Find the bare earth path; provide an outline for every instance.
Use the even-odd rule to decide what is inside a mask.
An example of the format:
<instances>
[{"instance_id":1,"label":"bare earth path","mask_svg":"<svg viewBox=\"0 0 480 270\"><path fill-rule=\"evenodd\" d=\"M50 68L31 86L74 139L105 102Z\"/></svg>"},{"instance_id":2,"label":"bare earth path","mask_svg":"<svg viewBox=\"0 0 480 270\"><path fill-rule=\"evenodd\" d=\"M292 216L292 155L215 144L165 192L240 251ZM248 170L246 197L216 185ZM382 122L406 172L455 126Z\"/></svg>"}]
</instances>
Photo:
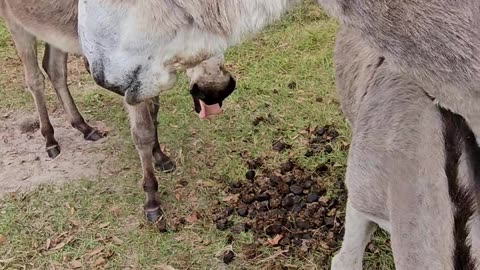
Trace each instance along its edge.
<instances>
[{"instance_id":1,"label":"bare earth path","mask_svg":"<svg viewBox=\"0 0 480 270\"><path fill-rule=\"evenodd\" d=\"M77 130L73 129L63 117L55 115L51 119L55 129L55 134L62 148L62 154L54 160L50 159L44 151L44 140L39 130L36 116L28 113L21 112L1 113L0 130L0 196L10 192L29 190L41 184L58 184L79 179L95 179L101 174L103 165L110 159L102 150L105 145L105 139L99 142L94 143L83 140L82 136Z\"/></svg>"}]
</instances>

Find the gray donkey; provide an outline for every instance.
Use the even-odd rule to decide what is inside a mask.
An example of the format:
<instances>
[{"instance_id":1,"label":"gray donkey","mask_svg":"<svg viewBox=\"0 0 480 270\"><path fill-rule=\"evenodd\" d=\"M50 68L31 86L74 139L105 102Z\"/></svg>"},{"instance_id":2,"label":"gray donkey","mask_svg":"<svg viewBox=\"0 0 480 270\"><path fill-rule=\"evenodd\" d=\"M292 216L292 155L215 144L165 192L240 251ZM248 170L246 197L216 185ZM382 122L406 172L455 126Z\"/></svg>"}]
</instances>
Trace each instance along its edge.
<instances>
[{"instance_id":1,"label":"gray donkey","mask_svg":"<svg viewBox=\"0 0 480 270\"><path fill-rule=\"evenodd\" d=\"M342 65L347 70L361 68L360 78L339 77L340 92L344 91L343 107L353 125L354 135L348 175L349 199L344 247L334 261L334 269L360 269L364 246L372 230L372 221L391 231L397 269L474 269L478 252L478 225L476 208L480 181L478 147L474 138L480 134L480 1L474 0L318 0L319 4L340 21L351 40L343 37L347 54L358 62ZM152 0L139 2L130 0L86 0L79 3L79 31L86 56L92 64L91 73L98 83L120 91L126 98L127 103L134 104L157 94L167 87L173 71L204 59L212 54L221 53L230 45L240 42L248 34L254 33L278 18L300 0ZM211 103L221 101L227 96L222 93L200 91L197 96ZM371 92L362 93L362 89L371 89Z\"/></svg>"},{"instance_id":2,"label":"gray donkey","mask_svg":"<svg viewBox=\"0 0 480 270\"><path fill-rule=\"evenodd\" d=\"M351 125L353 135L348 161L346 177L348 197L344 240L341 249L332 262L332 270L360 270L365 248L377 225L391 233L391 240L396 269L476 269L476 264L480 258L480 227L475 198L476 185L480 179L480 150L471 129L461 116L441 107L419 82L407 74L399 72L388 56L381 54L362 38L362 32L343 26L338 32L335 53L336 83L342 109Z\"/></svg>"}]
</instances>

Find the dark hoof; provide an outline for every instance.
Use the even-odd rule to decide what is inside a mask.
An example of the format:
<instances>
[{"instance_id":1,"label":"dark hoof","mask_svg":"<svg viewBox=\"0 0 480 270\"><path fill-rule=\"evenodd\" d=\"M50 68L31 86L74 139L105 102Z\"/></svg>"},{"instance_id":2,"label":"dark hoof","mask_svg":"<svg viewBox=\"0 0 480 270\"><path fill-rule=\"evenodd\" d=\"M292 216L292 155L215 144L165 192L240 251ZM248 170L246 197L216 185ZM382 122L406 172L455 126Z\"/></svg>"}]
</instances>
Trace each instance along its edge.
<instances>
[{"instance_id":1,"label":"dark hoof","mask_svg":"<svg viewBox=\"0 0 480 270\"><path fill-rule=\"evenodd\" d=\"M59 156L60 152L61 153L59 145L53 145L55 146L50 146L46 148L47 153L50 158L53 159L54 159Z\"/></svg>"},{"instance_id":2,"label":"dark hoof","mask_svg":"<svg viewBox=\"0 0 480 270\"><path fill-rule=\"evenodd\" d=\"M105 136L97 131L98 130L92 129L92 131L88 134L84 136L85 140L92 141L97 141L103 138Z\"/></svg>"},{"instance_id":3,"label":"dark hoof","mask_svg":"<svg viewBox=\"0 0 480 270\"><path fill-rule=\"evenodd\" d=\"M156 223L162 221L163 216L163 212L160 207L158 207L154 209L148 209L150 210L145 209L144 211L145 211L146 218L149 222Z\"/></svg>"},{"instance_id":4,"label":"dark hoof","mask_svg":"<svg viewBox=\"0 0 480 270\"><path fill-rule=\"evenodd\" d=\"M169 159L168 160L161 162L163 161L157 162L155 162L155 167L160 171L166 173L170 173L176 170L176 166L175 162Z\"/></svg>"}]
</instances>

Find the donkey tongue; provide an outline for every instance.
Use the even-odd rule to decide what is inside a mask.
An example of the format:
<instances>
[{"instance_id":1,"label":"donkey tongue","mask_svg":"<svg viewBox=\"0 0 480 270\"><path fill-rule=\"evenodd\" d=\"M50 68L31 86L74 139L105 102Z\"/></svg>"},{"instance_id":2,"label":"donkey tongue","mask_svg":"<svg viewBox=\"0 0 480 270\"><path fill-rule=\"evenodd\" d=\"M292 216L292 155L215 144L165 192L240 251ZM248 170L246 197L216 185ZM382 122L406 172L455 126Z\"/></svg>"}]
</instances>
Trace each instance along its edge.
<instances>
[{"instance_id":1,"label":"donkey tongue","mask_svg":"<svg viewBox=\"0 0 480 270\"><path fill-rule=\"evenodd\" d=\"M221 114L223 112L219 104L209 105L205 104L202 100L199 100L200 105L201 109L199 113L199 118L204 119L209 117L209 116Z\"/></svg>"}]
</instances>

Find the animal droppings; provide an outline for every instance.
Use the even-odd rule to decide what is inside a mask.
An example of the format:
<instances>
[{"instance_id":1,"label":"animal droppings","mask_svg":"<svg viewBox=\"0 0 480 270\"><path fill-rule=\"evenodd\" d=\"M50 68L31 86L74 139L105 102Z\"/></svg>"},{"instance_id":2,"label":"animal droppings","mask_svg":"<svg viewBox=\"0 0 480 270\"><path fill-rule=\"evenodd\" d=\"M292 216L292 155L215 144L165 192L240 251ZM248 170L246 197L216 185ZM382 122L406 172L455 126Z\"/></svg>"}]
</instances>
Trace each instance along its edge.
<instances>
[{"instance_id":1,"label":"animal droppings","mask_svg":"<svg viewBox=\"0 0 480 270\"><path fill-rule=\"evenodd\" d=\"M319 199L319 195L317 193L313 192L311 193L309 193L307 197L307 202L309 203L313 203L318 201Z\"/></svg>"},{"instance_id":2,"label":"animal droppings","mask_svg":"<svg viewBox=\"0 0 480 270\"><path fill-rule=\"evenodd\" d=\"M303 192L303 188L297 185L292 185L290 188L290 190L293 194L298 195L302 194Z\"/></svg>"},{"instance_id":3,"label":"animal droppings","mask_svg":"<svg viewBox=\"0 0 480 270\"><path fill-rule=\"evenodd\" d=\"M229 264L234 260L235 256L234 252L230 250L228 251L226 251L223 256L223 261L225 264Z\"/></svg>"},{"instance_id":4,"label":"animal droppings","mask_svg":"<svg viewBox=\"0 0 480 270\"><path fill-rule=\"evenodd\" d=\"M275 141L273 144L272 149L278 152L284 151L283 150L291 147L291 146L283 142L279 141Z\"/></svg>"},{"instance_id":5,"label":"animal droppings","mask_svg":"<svg viewBox=\"0 0 480 270\"><path fill-rule=\"evenodd\" d=\"M253 180L255 176L255 171L253 170L249 170L248 172L247 170L246 176L245 174L246 179L251 180Z\"/></svg>"},{"instance_id":6,"label":"animal droppings","mask_svg":"<svg viewBox=\"0 0 480 270\"><path fill-rule=\"evenodd\" d=\"M281 252L285 256L276 257L273 261L284 267L282 261L292 255L304 256L311 250L319 250L332 254L336 251L343 236L343 227L346 199L346 192L343 180L344 166L339 166L331 161L328 156L333 150L344 151L349 148L342 148L337 141L339 135L333 125L324 125L320 127L304 129L301 134L305 137L303 141L307 143L306 156L322 155L326 157L324 162L315 167L306 168L301 166L302 158L296 159L293 154L297 152L290 153L288 159L272 167L267 160L280 156L268 152L257 158L248 157L248 153L242 153L246 167L245 177L239 176L238 182L232 182L225 189L225 199L222 201L235 210L231 216L224 215L214 218L216 226L219 230L228 231L233 238L237 238L239 234L246 232L253 234L254 241L250 244L240 247L243 259L252 260L262 255L261 250L265 248L275 248L277 252ZM280 152L292 147L277 139L272 145L273 150ZM225 205L213 210L213 214L225 212ZM329 265L329 255L318 262Z\"/></svg>"}]
</instances>

